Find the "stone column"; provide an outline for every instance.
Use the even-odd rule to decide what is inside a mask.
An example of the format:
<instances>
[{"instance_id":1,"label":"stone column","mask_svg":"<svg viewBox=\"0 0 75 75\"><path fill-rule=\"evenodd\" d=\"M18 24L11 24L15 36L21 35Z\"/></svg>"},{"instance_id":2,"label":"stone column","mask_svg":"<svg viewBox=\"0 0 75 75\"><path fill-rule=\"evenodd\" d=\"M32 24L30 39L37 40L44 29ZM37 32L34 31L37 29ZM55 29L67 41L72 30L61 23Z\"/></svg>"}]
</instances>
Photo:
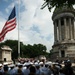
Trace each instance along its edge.
<instances>
[{"instance_id":1,"label":"stone column","mask_svg":"<svg viewBox=\"0 0 75 75\"><path fill-rule=\"evenodd\" d=\"M75 39L75 34L74 23L74 19L73 17L72 24L72 29L73 35L73 39Z\"/></svg>"},{"instance_id":2,"label":"stone column","mask_svg":"<svg viewBox=\"0 0 75 75\"><path fill-rule=\"evenodd\" d=\"M65 41L67 38L67 22L65 17L64 19L64 35L65 39L64 37Z\"/></svg>"},{"instance_id":3,"label":"stone column","mask_svg":"<svg viewBox=\"0 0 75 75\"><path fill-rule=\"evenodd\" d=\"M58 21L58 25L59 37L60 42L61 40L61 19L59 19Z\"/></svg>"},{"instance_id":4,"label":"stone column","mask_svg":"<svg viewBox=\"0 0 75 75\"><path fill-rule=\"evenodd\" d=\"M70 17L69 20L69 27L70 39L73 39L72 30L72 22Z\"/></svg>"},{"instance_id":5,"label":"stone column","mask_svg":"<svg viewBox=\"0 0 75 75\"><path fill-rule=\"evenodd\" d=\"M55 41L54 42L58 41L57 40L57 24L55 20L54 25L54 39Z\"/></svg>"},{"instance_id":6,"label":"stone column","mask_svg":"<svg viewBox=\"0 0 75 75\"><path fill-rule=\"evenodd\" d=\"M67 38L69 41L70 37L69 31L70 33L69 28L69 20L67 18Z\"/></svg>"}]
</instances>

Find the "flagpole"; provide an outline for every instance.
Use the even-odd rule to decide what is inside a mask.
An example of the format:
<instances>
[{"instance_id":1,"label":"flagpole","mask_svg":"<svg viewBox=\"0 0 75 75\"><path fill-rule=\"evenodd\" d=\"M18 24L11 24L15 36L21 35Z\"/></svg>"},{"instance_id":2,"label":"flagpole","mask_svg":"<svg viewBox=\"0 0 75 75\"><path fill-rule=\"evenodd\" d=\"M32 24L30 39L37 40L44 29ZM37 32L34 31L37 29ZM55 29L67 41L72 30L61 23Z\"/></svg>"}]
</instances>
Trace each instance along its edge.
<instances>
[{"instance_id":1,"label":"flagpole","mask_svg":"<svg viewBox=\"0 0 75 75\"><path fill-rule=\"evenodd\" d=\"M19 30L19 26L20 22L19 24L20 14L20 0L18 2L18 58L20 58L20 35Z\"/></svg>"}]
</instances>

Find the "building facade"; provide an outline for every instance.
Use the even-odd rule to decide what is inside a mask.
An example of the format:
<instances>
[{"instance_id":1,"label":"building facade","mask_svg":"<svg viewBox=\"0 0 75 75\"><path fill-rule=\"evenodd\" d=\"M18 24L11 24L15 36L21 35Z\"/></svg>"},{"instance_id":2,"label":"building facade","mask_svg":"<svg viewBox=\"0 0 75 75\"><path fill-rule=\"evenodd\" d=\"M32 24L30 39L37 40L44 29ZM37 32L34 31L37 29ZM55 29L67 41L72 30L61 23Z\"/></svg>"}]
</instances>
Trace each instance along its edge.
<instances>
[{"instance_id":1,"label":"building facade","mask_svg":"<svg viewBox=\"0 0 75 75\"><path fill-rule=\"evenodd\" d=\"M8 64L12 63L11 54L12 49L8 46L4 45L5 46L1 47L0 54L0 63L4 63L7 62Z\"/></svg>"},{"instance_id":2,"label":"building facade","mask_svg":"<svg viewBox=\"0 0 75 75\"><path fill-rule=\"evenodd\" d=\"M53 22L54 26L54 45L52 46L53 50L53 57L54 57L61 58L59 57L64 58L68 58L66 57L71 58L75 58L75 23L74 25L75 17L75 9L72 7L62 6L64 7L56 8L54 11L52 17Z\"/></svg>"}]
</instances>

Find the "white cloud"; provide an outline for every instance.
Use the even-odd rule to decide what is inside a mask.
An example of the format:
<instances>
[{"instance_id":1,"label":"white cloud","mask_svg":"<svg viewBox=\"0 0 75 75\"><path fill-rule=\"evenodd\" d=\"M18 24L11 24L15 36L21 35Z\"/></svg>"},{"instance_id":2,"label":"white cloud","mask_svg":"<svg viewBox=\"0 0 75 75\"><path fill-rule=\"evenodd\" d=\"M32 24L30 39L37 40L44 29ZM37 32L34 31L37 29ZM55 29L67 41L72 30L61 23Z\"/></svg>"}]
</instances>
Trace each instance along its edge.
<instances>
[{"instance_id":1,"label":"white cloud","mask_svg":"<svg viewBox=\"0 0 75 75\"><path fill-rule=\"evenodd\" d=\"M46 45L47 49L48 52L51 48L53 44L53 30L54 32L53 27L53 23L51 18L52 16L52 12L49 12L47 8L47 7L42 10L40 9L42 4L43 4L43 0L22 0L20 7L21 10L23 6L23 11L20 11L20 17L19 22L20 28L19 32L20 30L20 41L21 41L25 44L33 44L31 45L40 43ZM17 41L18 37L18 32L16 27L14 30L6 34L5 40L8 39L16 39ZM35 28L35 30L30 29L33 27L33 26L38 27L39 31L38 33ZM8 6L8 8L12 8L13 4L12 2L12 4ZM14 1L17 2L14 4L18 4L18 1ZM8 10L10 9L5 9ZM18 16L18 11L17 14ZM18 18L17 21L18 23ZM18 28L18 25L17 26Z\"/></svg>"},{"instance_id":2,"label":"white cloud","mask_svg":"<svg viewBox=\"0 0 75 75\"><path fill-rule=\"evenodd\" d=\"M42 0L37 0L39 1L33 0L34 1L27 0L23 0L23 5L24 5L26 10L20 13L22 14L20 15L21 19L20 26L21 24L24 30L22 32L24 31L24 33L20 33L24 35L29 39L25 40L24 38L25 43L29 43L32 44L37 43L41 43L47 46L47 49L50 50L52 46L53 42L53 24L51 19L52 13L53 12L49 12L47 8L46 8L42 10L40 9L42 4L43 4ZM30 29L33 25L37 26L39 28L40 32L41 33L34 32L36 31L31 31ZM51 37L48 41L47 38L50 34ZM42 35L43 37L44 38L41 37Z\"/></svg>"}]
</instances>

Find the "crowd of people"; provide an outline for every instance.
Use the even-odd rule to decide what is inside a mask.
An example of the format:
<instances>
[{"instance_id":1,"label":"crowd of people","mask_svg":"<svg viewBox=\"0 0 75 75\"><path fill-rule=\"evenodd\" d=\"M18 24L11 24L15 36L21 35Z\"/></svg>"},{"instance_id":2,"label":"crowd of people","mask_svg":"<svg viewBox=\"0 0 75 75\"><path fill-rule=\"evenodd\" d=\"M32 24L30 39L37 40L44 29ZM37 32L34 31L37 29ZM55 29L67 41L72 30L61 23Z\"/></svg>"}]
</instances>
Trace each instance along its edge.
<instances>
[{"instance_id":1,"label":"crowd of people","mask_svg":"<svg viewBox=\"0 0 75 75\"><path fill-rule=\"evenodd\" d=\"M71 65L71 61L70 60L66 60L64 61L64 65L63 67L60 63L56 62L46 61L47 62L37 61L26 61L23 63L17 62L19 63L13 64L8 65L7 63L1 64L0 65L0 75L75 75L74 72L74 71Z\"/></svg>"}]
</instances>

